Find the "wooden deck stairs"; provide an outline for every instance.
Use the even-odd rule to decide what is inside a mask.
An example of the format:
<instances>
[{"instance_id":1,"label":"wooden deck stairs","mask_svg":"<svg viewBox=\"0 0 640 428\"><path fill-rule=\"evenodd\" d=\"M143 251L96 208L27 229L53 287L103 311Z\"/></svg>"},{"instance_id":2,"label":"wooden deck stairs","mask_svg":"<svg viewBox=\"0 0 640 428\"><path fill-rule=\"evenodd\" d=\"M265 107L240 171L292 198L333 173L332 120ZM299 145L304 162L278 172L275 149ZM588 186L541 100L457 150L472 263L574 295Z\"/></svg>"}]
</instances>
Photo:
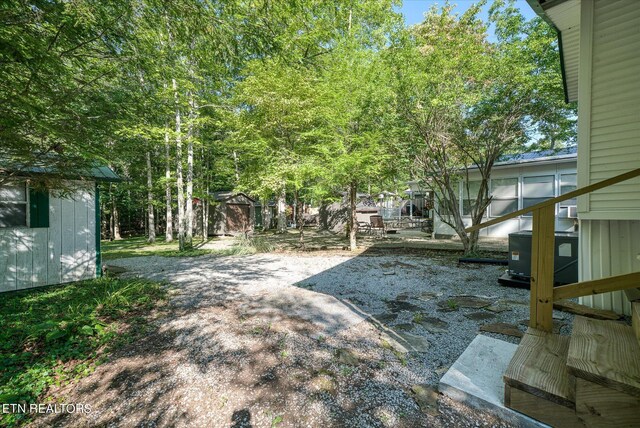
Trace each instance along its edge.
<instances>
[{"instance_id":1,"label":"wooden deck stairs","mask_svg":"<svg viewBox=\"0 0 640 428\"><path fill-rule=\"evenodd\" d=\"M598 320L576 316L571 337L559 335L529 328L522 340L504 375L506 406L555 427L640 427L640 331L618 322ZM640 301L634 304L634 325L640 324Z\"/></svg>"},{"instance_id":2,"label":"wooden deck stairs","mask_svg":"<svg viewBox=\"0 0 640 428\"><path fill-rule=\"evenodd\" d=\"M581 188L563 195L465 229L470 233L529 212L533 212L530 315L530 324L503 376L505 388L504 405L554 427L640 427L640 288L640 271L554 287L554 226L555 204L640 176L640 168L612 178ZM616 321L598 320L576 315L571 336L562 336L552 333L553 304L559 300L608 292L623 289L632 305L632 326Z\"/></svg>"}]
</instances>

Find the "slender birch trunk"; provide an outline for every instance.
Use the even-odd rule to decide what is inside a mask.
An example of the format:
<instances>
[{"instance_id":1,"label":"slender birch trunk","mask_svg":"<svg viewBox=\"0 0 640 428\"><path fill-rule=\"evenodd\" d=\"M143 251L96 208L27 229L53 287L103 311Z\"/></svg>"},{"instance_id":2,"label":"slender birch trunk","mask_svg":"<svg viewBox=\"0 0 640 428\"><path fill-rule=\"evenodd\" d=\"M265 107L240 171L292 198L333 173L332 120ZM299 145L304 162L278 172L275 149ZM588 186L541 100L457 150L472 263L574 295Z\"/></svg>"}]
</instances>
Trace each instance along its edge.
<instances>
[{"instance_id":1,"label":"slender birch trunk","mask_svg":"<svg viewBox=\"0 0 640 428\"><path fill-rule=\"evenodd\" d=\"M187 134L187 167L186 190L186 214L185 218L186 224L186 232L185 245L187 248L191 248L193 244L193 223L194 219L193 212L193 169L194 161L193 138L193 127L195 118L196 106L192 93L190 93L190 99L189 103L190 107L189 118L189 124Z\"/></svg>"},{"instance_id":2,"label":"slender birch trunk","mask_svg":"<svg viewBox=\"0 0 640 428\"><path fill-rule=\"evenodd\" d=\"M153 186L152 173L151 154L148 150L146 154L147 172L147 191L148 193L147 197L148 201L148 242L151 243L155 242L156 238L155 229L155 223L153 201Z\"/></svg>"},{"instance_id":3,"label":"slender birch trunk","mask_svg":"<svg viewBox=\"0 0 640 428\"><path fill-rule=\"evenodd\" d=\"M269 200L268 198L264 198L263 197L261 206L262 212L262 228L263 232L268 230L270 229L271 221L271 211L269 208Z\"/></svg>"},{"instance_id":4,"label":"slender birch trunk","mask_svg":"<svg viewBox=\"0 0 640 428\"><path fill-rule=\"evenodd\" d=\"M172 203L171 180L171 170L170 147L170 139L167 125L165 132L165 154L166 158L165 171L165 186L166 208L166 222L165 239L167 243L173 241L173 224Z\"/></svg>"},{"instance_id":5,"label":"slender birch trunk","mask_svg":"<svg viewBox=\"0 0 640 428\"><path fill-rule=\"evenodd\" d=\"M119 218L119 214L115 200L113 197L112 202L112 220L113 228L112 239L116 240L120 240L122 239L120 231Z\"/></svg>"},{"instance_id":6,"label":"slender birch trunk","mask_svg":"<svg viewBox=\"0 0 640 428\"><path fill-rule=\"evenodd\" d=\"M304 240L304 226L303 211L304 203L302 207L299 207L300 200L299 197L299 193L297 189L295 191L295 197L296 217L296 221L299 231L299 243L301 248L304 249L305 245Z\"/></svg>"},{"instance_id":7,"label":"slender birch trunk","mask_svg":"<svg viewBox=\"0 0 640 428\"><path fill-rule=\"evenodd\" d=\"M284 185L279 193L277 199L278 218L277 229L278 233L286 233L286 193Z\"/></svg>"},{"instance_id":8,"label":"slender birch trunk","mask_svg":"<svg viewBox=\"0 0 640 428\"><path fill-rule=\"evenodd\" d=\"M349 241L350 251L355 251L357 248L356 232L357 232L356 226L357 222L356 206L357 192L357 184L354 182L352 182L349 187L349 203L350 207L349 212L349 220L348 224L349 228Z\"/></svg>"},{"instance_id":9,"label":"slender birch trunk","mask_svg":"<svg viewBox=\"0 0 640 428\"><path fill-rule=\"evenodd\" d=\"M176 80L172 78L172 81L176 106L175 116L176 146L176 169L177 191L178 219L178 231L179 251L185 250L185 222L184 207L185 203L184 196L183 170L182 163L182 146L181 123L181 114L179 106L179 100Z\"/></svg>"},{"instance_id":10,"label":"slender birch trunk","mask_svg":"<svg viewBox=\"0 0 640 428\"><path fill-rule=\"evenodd\" d=\"M233 153L234 167L235 173L235 177L236 185L239 181L239 173L238 158L237 153L234 149Z\"/></svg>"}]
</instances>

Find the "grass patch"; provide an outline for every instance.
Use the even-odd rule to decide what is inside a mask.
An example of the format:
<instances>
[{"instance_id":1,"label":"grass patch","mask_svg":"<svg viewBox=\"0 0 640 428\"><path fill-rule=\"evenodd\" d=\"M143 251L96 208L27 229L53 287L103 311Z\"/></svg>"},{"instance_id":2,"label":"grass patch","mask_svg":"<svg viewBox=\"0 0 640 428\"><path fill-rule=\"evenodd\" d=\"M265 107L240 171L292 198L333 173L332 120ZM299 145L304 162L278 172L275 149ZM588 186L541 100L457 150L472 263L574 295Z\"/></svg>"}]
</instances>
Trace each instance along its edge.
<instances>
[{"instance_id":1,"label":"grass patch","mask_svg":"<svg viewBox=\"0 0 640 428\"><path fill-rule=\"evenodd\" d=\"M135 237L114 241L102 241L101 246L103 260L109 260L121 258L125 258L147 256L184 257L192 257L215 253L215 251L195 248L181 252L178 249L178 244L177 240L170 242L164 241L164 238L159 238L156 242L151 244L147 242L145 237ZM203 241L194 240L194 245L200 245Z\"/></svg>"},{"instance_id":2,"label":"grass patch","mask_svg":"<svg viewBox=\"0 0 640 428\"><path fill-rule=\"evenodd\" d=\"M0 403L42 403L49 387L62 385L90 374L96 367L106 359L107 352L144 334L148 329L148 319L144 316L166 298L166 290L159 284L144 280L122 280L105 278L70 284L5 294L0 302ZM28 415L14 414L3 414L0 418L0 426L14 426L27 421Z\"/></svg>"},{"instance_id":3,"label":"grass patch","mask_svg":"<svg viewBox=\"0 0 640 428\"><path fill-rule=\"evenodd\" d=\"M102 241L102 256L103 260L111 260L121 258L148 256L179 257L193 257L205 255L231 256L236 255L248 255L252 254L270 252L275 249L274 245L268 241L265 237L257 236L240 236L235 239L234 245L228 248L216 250L212 249L202 249L196 247L206 242L194 239L194 248L180 252L177 241L167 242L161 237L154 244L148 244L145 237L137 237L114 241Z\"/></svg>"}]
</instances>

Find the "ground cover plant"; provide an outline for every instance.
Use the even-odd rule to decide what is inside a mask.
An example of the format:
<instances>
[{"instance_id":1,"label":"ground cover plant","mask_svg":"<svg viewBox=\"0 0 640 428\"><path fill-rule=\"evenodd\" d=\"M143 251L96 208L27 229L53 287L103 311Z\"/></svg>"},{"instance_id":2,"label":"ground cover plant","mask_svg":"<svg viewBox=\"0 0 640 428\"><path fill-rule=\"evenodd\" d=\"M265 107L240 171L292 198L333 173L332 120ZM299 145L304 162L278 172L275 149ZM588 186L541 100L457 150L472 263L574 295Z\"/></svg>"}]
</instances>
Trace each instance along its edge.
<instances>
[{"instance_id":1,"label":"ground cover plant","mask_svg":"<svg viewBox=\"0 0 640 428\"><path fill-rule=\"evenodd\" d=\"M109 351L143 334L148 324L150 311L165 301L166 291L160 284L146 280L125 280L110 277L35 290L26 290L4 295L0 303L0 403L44 403L48 389L88 375L99 365L108 359ZM14 426L26 422L26 416L19 414L2 414L0 425Z\"/></svg>"},{"instance_id":2,"label":"ground cover plant","mask_svg":"<svg viewBox=\"0 0 640 428\"><path fill-rule=\"evenodd\" d=\"M217 255L221 256L240 255L245 255L258 253L269 252L275 249L275 245L264 237L258 236L244 237L246 236L240 236L231 242L233 244L223 248L216 247L214 238L206 241L194 240L195 246L189 250L179 251L178 241L166 242L162 237L155 242L150 243L143 237L136 237L113 241L106 241L102 243L102 256L103 260L110 260L123 258L149 256L178 257L193 257L205 255Z\"/></svg>"}]
</instances>

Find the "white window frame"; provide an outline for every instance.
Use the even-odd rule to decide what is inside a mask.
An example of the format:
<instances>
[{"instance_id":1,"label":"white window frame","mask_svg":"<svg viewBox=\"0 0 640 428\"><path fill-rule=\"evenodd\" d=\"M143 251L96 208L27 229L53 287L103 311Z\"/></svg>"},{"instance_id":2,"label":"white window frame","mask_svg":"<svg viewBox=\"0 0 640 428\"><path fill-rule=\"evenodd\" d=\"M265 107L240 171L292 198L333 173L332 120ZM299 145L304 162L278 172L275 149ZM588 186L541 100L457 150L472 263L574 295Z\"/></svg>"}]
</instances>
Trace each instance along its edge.
<instances>
[{"instance_id":1,"label":"white window frame","mask_svg":"<svg viewBox=\"0 0 640 428\"><path fill-rule=\"evenodd\" d=\"M29 183L25 180L17 180L16 181L10 181L6 185L15 185L16 183L24 185L25 193L25 197L24 201L5 201L0 199L0 203L13 204L20 205L25 204L25 222L23 225L9 226L0 226L0 230L30 228L30 198Z\"/></svg>"},{"instance_id":2,"label":"white window frame","mask_svg":"<svg viewBox=\"0 0 640 428\"><path fill-rule=\"evenodd\" d=\"M553 172L547 173L539 173L528 175L521 175L521 191L520 196L521 204L520 202L521 209L525 209L525 199L543 199L541 198L537 198L525 197L525 193L524 189L525 185L525 179L530 178L548 177L552 177L553 181L552 182L553 195L545 198L550 199L554 198L557 194L557 189L558 177L557 173ZM533 214L531 211L527 213L522 215L522 217L527 218L531 218Z\"/></svg>"},{"instance_id":3,"label":"white window frame","mask_svg":"<svg viewBox=\"0 0 640 428\"><path fill-rule=\"evenodd\" d=\"M503 215L495 215L493 212L493 207L492 205L494 200L511 200L515 199L516 205L515 211L519 210L521 206L521 176L508 176L506 177L495 177L490 179L490 183L491 195L492 201L489 207L489 217L494 218L498 218ZM494 180L516 180L516 194L515 198L495 198L493 195L493 184Z\"/></svg>"}]
</instances>

